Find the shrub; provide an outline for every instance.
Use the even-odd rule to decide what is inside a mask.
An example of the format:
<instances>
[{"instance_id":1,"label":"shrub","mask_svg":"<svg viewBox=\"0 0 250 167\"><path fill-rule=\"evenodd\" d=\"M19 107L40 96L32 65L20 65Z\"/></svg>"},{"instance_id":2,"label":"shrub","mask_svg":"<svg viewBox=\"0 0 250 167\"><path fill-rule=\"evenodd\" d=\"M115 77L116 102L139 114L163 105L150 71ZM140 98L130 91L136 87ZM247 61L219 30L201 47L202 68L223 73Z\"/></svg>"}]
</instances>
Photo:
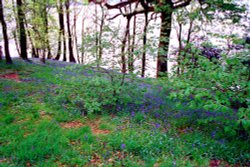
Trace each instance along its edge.
<instances>
[{"instance_id":1,"label":"shrub","mask_svg":"<svg viewBox=\"0 0 250 167\"><path fill-rule=\"evenodd\" d=\"M214 63L203 57L196 54L197 60L196 65L187 67L182 74L171 78L169 83L172 89L170 94L170 98L174 99L180 103L187 105L191 110L199 109L199 113L196 118L198 122L207 125L214 123L222 124L226 133L233 136L237 134L245 137L247 136L246 131L250 131L250 122L249 118L250 114L248 93L249 95L249 67L241 62L250 56L242 52L230 57L224 55L222 59L216 60L219 63Z\"/></svg>"},{"instance_id":2,"label":"shrub","mask_svg":"<svg viewBox=\"0 0 250 167\"><path fill-rule=\"evenodd\" d=\"M141 99L137 97L142 91L134 82L134 78L125 78L125 74L121 74L111 71L104 70L106 71L99 71L99 73L91 76L92 77L75 77L67 81L67 85L60 85L63 89L59 90L57 98L57 102L62 104L65 108L71 111L77 111L83 115L85 115L88 113L101 113L111 111L118 111L124 109L128 105L132 103L135 104L139 104Z\"/></svg>"}]
</instances>

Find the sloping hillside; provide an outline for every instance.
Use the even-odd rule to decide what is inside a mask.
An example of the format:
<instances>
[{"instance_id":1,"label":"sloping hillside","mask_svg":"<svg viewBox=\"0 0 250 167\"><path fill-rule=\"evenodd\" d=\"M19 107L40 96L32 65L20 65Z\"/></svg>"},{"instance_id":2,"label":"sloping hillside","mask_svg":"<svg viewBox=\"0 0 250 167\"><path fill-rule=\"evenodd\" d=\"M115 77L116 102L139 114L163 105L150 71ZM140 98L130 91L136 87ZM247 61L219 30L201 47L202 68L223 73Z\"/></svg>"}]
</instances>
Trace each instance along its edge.
<instances>
[{"instance_id":1,"label":"sloping hillside","mask_svg":"<svg viewBox=\"0 0 250 167\"><path fill-rule=\"evenodd\" d=\"M215 127L211 123L211 127L195 124L196 119L209 111L198 110L192 111L186 109L184 104L180 106L167 98L169 89L164 87L161 82L154 79L143 79L128 75L123 75L114 71L49 60L46 64L41 64L35 59L31 64L15 58L13 65L6 65L0 61L0 146L0 166L129 166L152 166L157 167L178 166L227 166L231 165L240 166L249 166L249 140L241 140L225 137L220 126Z\"/></svg>"}]
</instances>

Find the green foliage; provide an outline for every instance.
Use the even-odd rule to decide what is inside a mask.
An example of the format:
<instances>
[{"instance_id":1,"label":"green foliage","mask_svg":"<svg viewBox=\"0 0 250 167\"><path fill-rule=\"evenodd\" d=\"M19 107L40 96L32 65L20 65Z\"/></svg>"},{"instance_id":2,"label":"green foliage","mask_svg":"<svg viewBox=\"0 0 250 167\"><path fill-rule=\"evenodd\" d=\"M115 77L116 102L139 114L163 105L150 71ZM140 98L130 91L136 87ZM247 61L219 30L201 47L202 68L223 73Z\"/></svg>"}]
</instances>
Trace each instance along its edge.
<instances>
[{"instance_id":1,"label":"green foliage","mask_svg":"<svg viewBox=\"0 0 250 167\"><path fill-rule=\"evenodd\" d=\"M192 52L191 48L191 53L198 59L194 62L187 57L182 63L182 68L184 68L184 72L177 77L173 77L169 83L173 89L169 96L173 99L186 103L190 109L204 109L204 111L208 111L213 113L212 116L203 117L203 116L198 117L197 121L204 123L207 125L214 121L222 123L225 127L225 132L236 136L240 122L244 122L244 129L249 132L249 96L249 66L242 63L249 56L243 52L242 52L230 57L225 56L219 60L215 59L211 61L208 59L199 55L199 52Z\"/></svg>"},{"instance_id":2,"label":"green foliage","mask_svg":"<svg viewBox=\"0 0 250 167\"><path fill-rule=\"evenodd\" d=\"M116 72L106 71L102 74L98 74L94 76L88 77L81 77L79 78L75 77L68 81L67 86L61 85L65 89L60 89L58 93L57 101L63 105L67 109L73 111L79 112L83 115L94 113L103 113L108 112L117 111L116 104L120 104L125 106L130 103L139 103L141 99L135 100L133 97L138 95L140 93L140 89L136 87L133 83L133 78L129 78L130 82L125 82L125 78L124 74L116 74Z\"/></svg>"},{"instance_id":3,"label":"green foliage","mask_svg":"<svg viewBox=\"0 0 250 167\"><path fill-rule=\"evenodd\" d=\"M121 84L124 76L118 73L112 75L98 71L88 72L86 76L81 75L86 70L78 66L62 68L54 66L54 69L28 64L24 64L21 75L24 82L19 83L9 80L1 79L0 86L4 90L0 92L0 139L1 143L0 152L1 166L25 166L29 165L36 166L93 166L101 164L105 166L189 166L208 166L211 159L218 159L229 164L244 166L250 157L248 140L237 140L233 138L225 138L218 129L225 126L216 124L211 121L208 125L216 132L211 134L205 126L197 126L196 120L201 120L198 114L189 120L174 117L185 109L182 102L177 108L174 102L164 103L159 109L155 104L148 114L145 107L151 106L151 102L162 103L166 96L166 88L162 89L163 82L154 79L146 80L136 80L132 77L126 76L126 82ZM123 112L109 114L81 116L74 113L79 113L83 107L74 101L78 99L93 98L99 96L111 97L100 92L110 93L109 88L123 85L121 89L117 89L117 96L116 109ZM182 74L180 79L186 79L186 82L177 82L176 78L170 79L181 87L183 92L187 85L192 85L191 79ZM151 92L147 91L148 95L145 104L140 104L141 100L146 98L143 94L145 90L138 87L148 87ZM65 128L63 124L80 122L82 126ZM201 91L196 91L201 93L199 102L204 104L202 97L208 97L209 91L205 91L204 96ZM123 103L128 105L138 103L144 108L129 108ZM248 112L243 109L239 109L238 114L249 117ZM249 122L245 119L240 119L242 126L246 129ZM194 92L198 88L192 87L183 98ZM193 69L185 68L185 73L194 74ZM186 126L184 121L191 121L195 126ZM153 83L157 86L156 97L152 95L156 90L152 88ZM101 106L102 112L111 110L105 106ZM162 116L156 118L152 117L156 111ZM109 130L108 133L99 134L95 131L103 132L102 130ZM227 125L224 130L234 134ZM92 91L90 95L84 95L86 91ZM174 87L168 83L167 88ZM205 63L214 66L218 64ZM57 79L51 79L56 75ZM169 117L163 117L166 113ZM100 104L103 97L100 97ZM227 71L226 64L224 70ZM12 68L6 70L16 70ZM88 90L83 89L87 86ZM5 72L3 68L1 73Z\"/></svg>"},{"instance_id":4,"label":"green foliage","mask_svg":"<svg viewBox=\"0 0 250 167\"><path fill-rule=\"evenodd\" d=\"M29 134L25 134L28 136L20 137L21 141L13 141L8 145L2 148L1 151L7 151L9 155L13 157L13 161L19 164L24 164L28 161L33 162L38 161L42 161L42 160L51 156L58 155L63 151L62 146L63 148L66 144L67 140L63 137L61 133L62 133L58 126L54 125L53 124L49 122L43 121L35 128L37 128L34 133Z\"/></svg>"},{"instance_id":5,"label":"green foliage","mask_svg":"<svg viewBox=\"0 0 250 167\"><path fill-rule=\"evenodd\" d=\"M13 115L8 115L4 118L4 122L7 124L11 124L10 123L14 122L15 118Z\"/></svg>"}]
</instances>

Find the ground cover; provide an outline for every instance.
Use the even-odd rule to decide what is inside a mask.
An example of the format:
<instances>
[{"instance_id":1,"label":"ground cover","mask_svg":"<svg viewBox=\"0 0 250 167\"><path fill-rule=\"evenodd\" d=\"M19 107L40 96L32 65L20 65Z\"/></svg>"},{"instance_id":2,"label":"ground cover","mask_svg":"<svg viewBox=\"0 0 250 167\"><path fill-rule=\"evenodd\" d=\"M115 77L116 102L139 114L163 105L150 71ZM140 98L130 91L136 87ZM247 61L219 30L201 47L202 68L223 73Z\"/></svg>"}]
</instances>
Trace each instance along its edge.
<instances>
[{"instance_id":1,"label":"ground cover","mask_svg":"<svg viewBox=\"0 0 250 167\"><path fill-rule=\"evenodd\" d=\"M105 71L94 68L70 64L63 62L49 61L46 65L40 64L35 60L30 64L16 59L14 65L6 65L0 62L0 166L130 166L152 166L156 167L181 166L249 166L250 152L249 140L225 137L219 124L207 126L195 125L195 119L204 111L188 111L176 106L174 102L167 100L168 90L155 80L137 79L133 77L116 75L109 71ZM119 86L125 87L120 90Z\"/></svg>"}]
</instances>

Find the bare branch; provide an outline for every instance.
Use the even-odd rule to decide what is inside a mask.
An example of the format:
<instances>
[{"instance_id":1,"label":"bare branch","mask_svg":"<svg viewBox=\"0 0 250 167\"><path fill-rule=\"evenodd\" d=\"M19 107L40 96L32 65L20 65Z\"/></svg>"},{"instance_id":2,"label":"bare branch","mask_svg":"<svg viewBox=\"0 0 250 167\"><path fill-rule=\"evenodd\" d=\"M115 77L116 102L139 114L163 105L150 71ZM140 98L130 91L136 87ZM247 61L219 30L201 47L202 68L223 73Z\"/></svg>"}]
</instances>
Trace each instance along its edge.
<instances>
[{"instance_id":1,"label":"bare branch","mask_svg":"<svg viewBox=\"0 0 250 167\"><path fill-rule=\"evenodd\" d=\"M116 15L112 17L107 19L108 20L112 20L121 15L123 14L120 13L116 14Z\"/></svg>"},{"instance_id":2,"label":"bare branch","mask_svg":"<svg viewBox=\"0 0 250 167\"><path fill-rule=\"evenodd\" d=\"M130 0L122 2L121 2L114 5L111 5L107 3L104 5L109 9L119 9L126 6L130 4L139 1L137 0Z\"/></svg>"},{"instance_id":3,"label":"bare branch","mask_svg":"<svg viewBox=\"0 0 250 167\"><path fill-rule=\"evenodd\" d=\"M187 6L191 3L192 0L186 0L182 1L184 0L180 0L176 2L175 1L173 8L175 9Z\"/></svg>"}]
</instances>

